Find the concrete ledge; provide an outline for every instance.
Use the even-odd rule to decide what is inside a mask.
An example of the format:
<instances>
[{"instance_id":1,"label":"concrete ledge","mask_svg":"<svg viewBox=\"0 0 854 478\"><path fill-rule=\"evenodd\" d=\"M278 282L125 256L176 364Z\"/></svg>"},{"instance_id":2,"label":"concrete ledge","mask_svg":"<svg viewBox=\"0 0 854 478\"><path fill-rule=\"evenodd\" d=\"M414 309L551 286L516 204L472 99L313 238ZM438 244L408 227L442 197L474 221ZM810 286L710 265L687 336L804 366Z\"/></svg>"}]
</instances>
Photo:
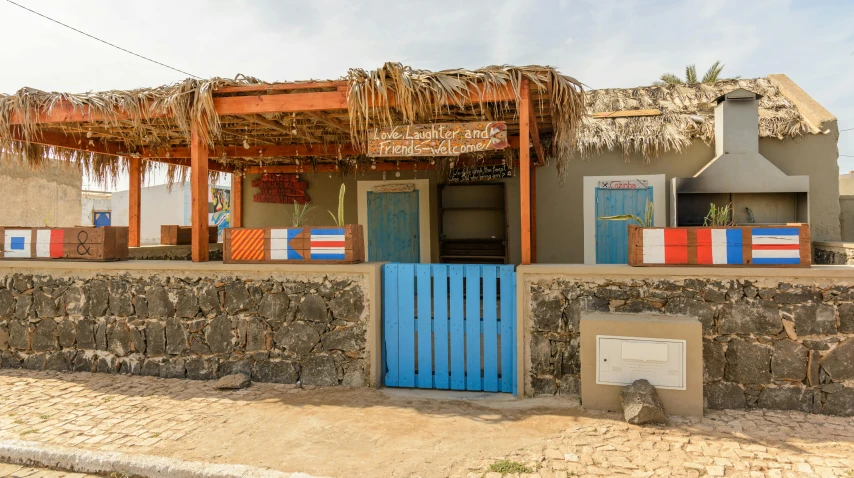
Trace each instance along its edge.
<instances>
[{"instance_id":1,"label":"concrete ledge","mask_svg":"<svg viewBox=\"0 0 854 478\"><path fill-rule=\"evenodd\" d=\"M117 452L104 452L84 450L17 440L0 440L0 461L16 464L34 466L85 473L97 473L101 474L116 473L147 478L318 478L311 475L300 473L287 473L244 465L227 465L185 461L150 455L136 455Z\"/></svg>"},{"instance_id":2,"label":"concrete ledge","mask_svg":"<svg viewBox=\"0 0 854 478\"><path fill-rule=\"evenodd\" d=\"M763 268L747 267L743 268L729 267L634 267L626 265L586 265L576 264L560 265L538 264L517 267L517 274L562 275L581 276L616 277L622 278L629 277L724 277L732 279L745 277L752 278L772 277L823 278L833 278L854 279L854 266L840 265L833 265L813 266L809 268ZM520 277L517 283L524 284Z\"/></svg>"},{"instance_id":3,"label":"concrete ledge","mask_svg":"<svg viewBox=\"0 0 854 478\"><path fill-rule=\"evenodd\" d=\"M222 272L282 272L302 274L347 273L376 273L384 263L342 264L225 264L220 261L201 262L158 260L105 262L71 261L60 261L56 260L34 261L0 260L0 269L26 270L108 272L157 271L177 271L189 273Z\"/></svg>"},{"instance_id":4,"label":"concrete ledge","mask_svg":"<svg viewBox=\"0 0 854 478\"><path fill-rule=\"evenodd\" d=\"M192 254L191 245L145 245L147 246L133 247L129 247L129 260L179 260L190 261ZM221 261L223 247L222 243L211 243L209 246L209 254L211 259Z\"/></svg>"}]
</instances>

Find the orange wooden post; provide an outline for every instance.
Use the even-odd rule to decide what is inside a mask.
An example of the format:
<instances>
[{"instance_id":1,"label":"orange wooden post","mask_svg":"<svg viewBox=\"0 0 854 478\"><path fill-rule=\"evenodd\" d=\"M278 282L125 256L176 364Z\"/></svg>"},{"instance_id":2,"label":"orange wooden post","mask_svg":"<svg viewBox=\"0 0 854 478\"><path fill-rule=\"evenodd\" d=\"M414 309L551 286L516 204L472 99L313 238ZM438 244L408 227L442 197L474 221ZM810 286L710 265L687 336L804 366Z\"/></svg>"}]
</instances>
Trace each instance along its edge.
<instances>
[{"instance_id":1,"label":"orange wooden post","mask_svg":"<svg viewBox=\"0 0 854 478\"><path fill-rule=\"evenodd\" d=\"M530 97L528 80L523 80L521 85L519 109L520 135L519 151L520 165L520 200L521 222L521 265L527 265L531 264L532 255L531 242L531 182L530 178L531 172L530 145Z\"/></svg>"},{"instance_id":2,"label":"orange wooden post","mask_svg":"<svg viewBox=\"0 0 854 478\"><path fill-rule=\"evenodd\" d=\"M142 177L141 168L141 158L129 157L129 192L128 197L129 201L128 208L128 247L140 247L141 209L141 181Z\"/></svg>"},{"instance_id":3,"label":"orange wooden post","mask_svg":"<svg viewBox=\"0 0 854 478\"><path fill-rule=\"evenodd\" d=\"M191 150L191 214L192 236L191 250L193 262L205 262L209 261L208 234L208 149L207 144L203 143L199 136L198 128L194 122L191 131L191 140L190 144Z\"/></svg>"},{"instance_id":4,"label":"orange wooden post","mask_svg":"<svg viewBox=\"0 0 854 478\"><path fill-rule=\"evenodd\" d=\"M230 227L238 228L242 227L242 194L243 176L237 172L232 173L231 192L231 198L230 203L231 210Z\"/></svg>"},{"instance_id":5,"label":"orange wooden post","mask_svg":"<svg viewBox=\"0 0 854 478\"><path fill-rule=\"evenodd\" d=\"M531 203L531 259L532 263L537 263L537 194L536 190L537 176L537 166L532 164L531 171L530 185Z\"/></svg>"}]
</instances>

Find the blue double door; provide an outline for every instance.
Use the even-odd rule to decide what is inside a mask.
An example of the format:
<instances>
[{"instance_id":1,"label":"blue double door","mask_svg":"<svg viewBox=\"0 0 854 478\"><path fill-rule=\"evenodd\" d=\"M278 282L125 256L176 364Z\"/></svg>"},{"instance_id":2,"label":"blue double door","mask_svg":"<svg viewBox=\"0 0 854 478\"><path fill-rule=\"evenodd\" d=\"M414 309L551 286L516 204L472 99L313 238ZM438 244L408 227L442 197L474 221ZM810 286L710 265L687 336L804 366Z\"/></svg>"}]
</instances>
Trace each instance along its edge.
<instances>
[{"instance_id":1,"label":"blue double door","mask_svg":"<svg viewBox=\"0 0 854 478\"><path fill-rule=\"evenodd\" d=\"M391 387L426 388L517 393L516 355L516 287L514 265L388 264L383 266L383 363L384 385Z\"/></svg>"},{"instance_id":2,"label":"blue double door","mask_svg":"<svg viewBox=\"0 0 854 478\"><path fill-rule=\"evenodd\" d=\"M653 203L653 187L646 189L614 189L596 188L595 192L596 196L596 264L628 264L628 224L637 224L632 220L604 220L599 218L605 216L613 216L631 214L643 219L647 201Z\"/></svg>"}]
</instances>

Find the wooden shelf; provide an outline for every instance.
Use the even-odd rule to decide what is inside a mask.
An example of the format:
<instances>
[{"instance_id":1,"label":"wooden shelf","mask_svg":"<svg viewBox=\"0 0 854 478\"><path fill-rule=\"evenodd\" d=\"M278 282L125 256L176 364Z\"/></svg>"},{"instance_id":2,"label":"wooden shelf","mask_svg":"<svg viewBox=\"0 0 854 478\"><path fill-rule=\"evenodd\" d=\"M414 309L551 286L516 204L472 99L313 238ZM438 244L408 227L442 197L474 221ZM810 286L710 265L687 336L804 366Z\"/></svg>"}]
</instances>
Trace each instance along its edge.
<instances>
[{"instance_id":1,"label":"wooden shelf","mask_svg":"<svg viewBox=\"0 0 854 478\"><path fill-rule=\"evenodd\" d=\"M472 210L470 211L483 210L503 211L506 209L503 207L444 207L439 210L448 211L461 211Z\"/></svg>"},{"instance_id":2,"label":"wooden shelf","mask_svg":"<svg viewBox=\"0 0 854 478\"><path fill-rule=\"evenodd\" d=\"M507 224L506 189L504 183L484 183L482 184L439 185L437 197L439 208L439 257L441 263L479 263L504 264L508 263L507 240ZM452 214L466 210L467 214ZM476 186L478 191L466 190ZM459 237L443 237L446 235Z\"/></svg>"}]
</instances>

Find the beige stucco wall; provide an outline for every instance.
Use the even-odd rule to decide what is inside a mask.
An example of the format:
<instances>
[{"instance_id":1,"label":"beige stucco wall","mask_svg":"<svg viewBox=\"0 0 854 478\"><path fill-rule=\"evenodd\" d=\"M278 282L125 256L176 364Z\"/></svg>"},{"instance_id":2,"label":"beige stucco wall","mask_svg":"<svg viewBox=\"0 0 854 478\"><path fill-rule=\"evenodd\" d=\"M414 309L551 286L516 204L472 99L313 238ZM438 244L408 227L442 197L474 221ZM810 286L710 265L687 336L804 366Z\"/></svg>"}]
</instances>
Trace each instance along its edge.
<instances>
[{"instance_id":1,"label":"beige stucco wall","mask_svg":"<svg viewBox=\"0 0 854 478\"><path fill-rule=\"evenodd\" d=\"M554 165L537 168L537 259L539 263L583 263L583 176L665 174L669 186L670 178L692 176L714 157L714 147L698 141L681 153L667 153L647 163L639 155L632 155L627 162L620 152L607 153L588 160L575 160L570 163L566 180L560 185ZM788 175L810 175L810 209L813 240L832 241L841 240L838 169L837 162L838 155L835 133L804 136L796 140L761 139L759 147L762 154ZM309 183L308 193L314 206L319 206L311 215L311 225L332 225L331 219L325 210L336 210L340 176L308 173L299 177ZM252 196L259 191L251 186L251 180L259 176L249 176L244 179L244 225L248 227L283 226L288 224L291 205L253 203ZM519 177L505 179L508 213L508 246L511 263L518 264L520 259ZM357 221L355 180L382 180L382 172L346 177L345 220L352 223ZM434 188L431 195L431 248L434 262L438 262L438 239L437 235L438 213ZM395 178L393 172L386 173L388 179L428 178L432 188L436 187L438 173L403 171L400 178Z\"/></svg>"},{"instance_id":2,"label":"beige stucco wall","mask_svg":"<svg viewBox=\"0 0 854 478\"><path fill-rule=\"evenodd\" d=\"M0 167L0 190L5 193L0 208L0 225L13 226L28 226L32 227L45 226L68 227L78 225L81 219L81 205L82 173L78 167L56 162L36 171L13 163L1 162Z\"/></svg>"}]
</instances>

